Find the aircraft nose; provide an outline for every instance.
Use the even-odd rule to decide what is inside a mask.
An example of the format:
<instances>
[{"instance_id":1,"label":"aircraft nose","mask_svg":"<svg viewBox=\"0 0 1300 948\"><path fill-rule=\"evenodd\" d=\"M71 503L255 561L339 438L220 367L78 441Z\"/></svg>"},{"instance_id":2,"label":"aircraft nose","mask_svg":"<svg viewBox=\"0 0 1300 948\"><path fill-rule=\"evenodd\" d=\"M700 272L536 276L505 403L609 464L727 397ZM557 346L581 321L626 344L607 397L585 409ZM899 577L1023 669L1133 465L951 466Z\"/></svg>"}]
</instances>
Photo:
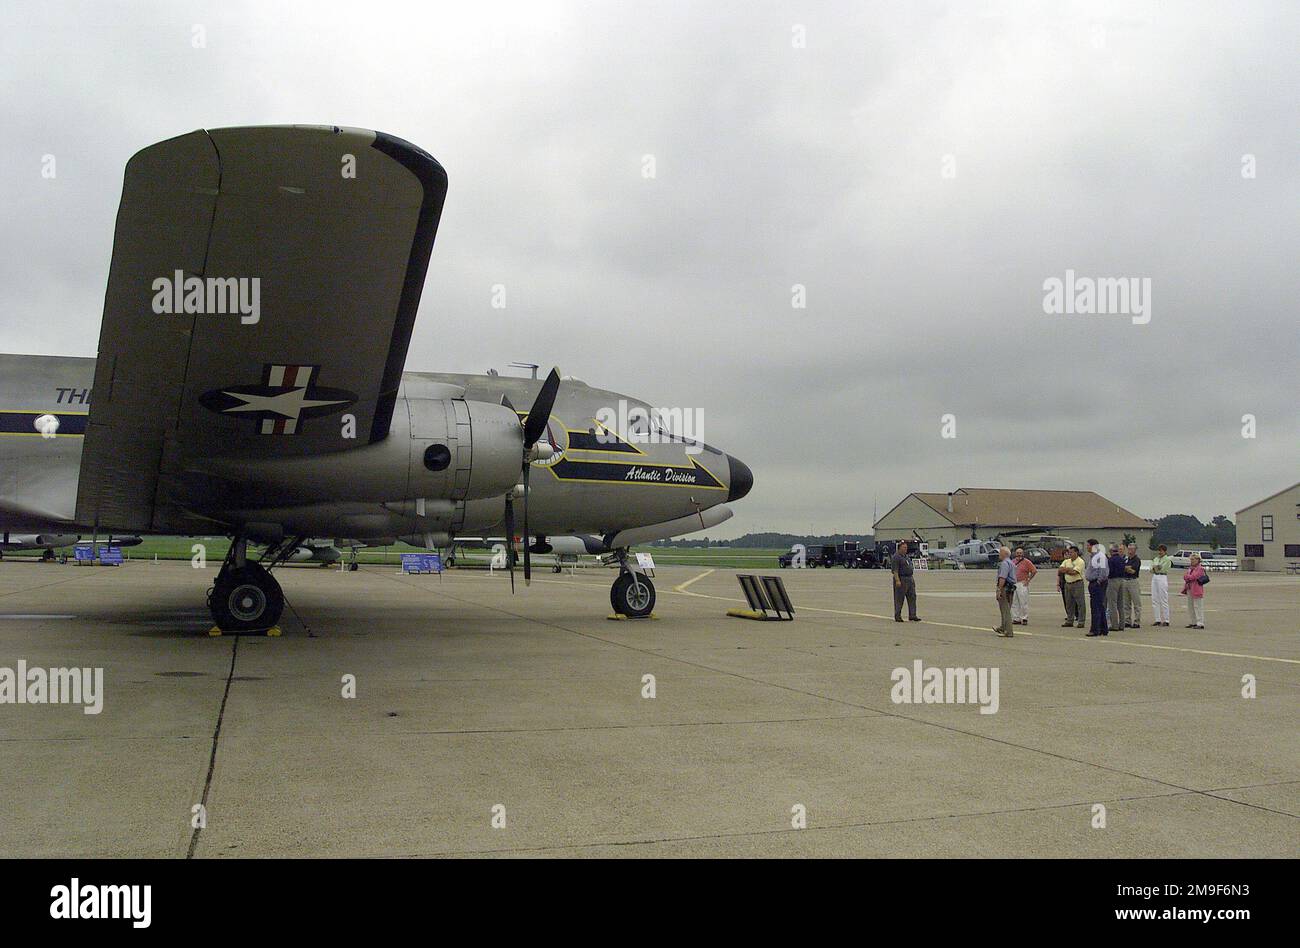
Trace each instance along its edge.
<instances>
[{"instance_id":1,"label":"aircraft nose","mask_svg":"<svg viewBox=\"0 0 1300 948\"><path fill-rule=\"evenodd\" d=\"M733 456L727 455L729 470L729 482L728 501L738 500L746 496L751 490L753 483L753 473L747 465Z\"/></svg>"}]
</instances>

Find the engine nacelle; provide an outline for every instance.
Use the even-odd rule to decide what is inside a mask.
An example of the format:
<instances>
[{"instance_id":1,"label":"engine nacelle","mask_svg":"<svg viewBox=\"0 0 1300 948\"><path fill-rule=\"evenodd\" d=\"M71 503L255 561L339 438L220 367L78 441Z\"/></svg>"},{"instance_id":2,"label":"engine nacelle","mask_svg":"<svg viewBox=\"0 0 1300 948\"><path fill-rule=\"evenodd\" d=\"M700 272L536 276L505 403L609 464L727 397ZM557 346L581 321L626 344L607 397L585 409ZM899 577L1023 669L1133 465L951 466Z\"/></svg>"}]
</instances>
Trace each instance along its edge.
<instances>
[{"instance_id":1,"label":"engine nacelle","mask_svg":"<svg viewBox=\"0 0 1300 948\"><path fill-rule=\"evenodd\" d=\"M408 398L406 402L410 419L410 452L408 497L443 498L458 501L504 495L520 480L522 465L522 430L517 413L503 405L462 399L432 399Z\"/></svg>"},{"instance_id":2,"label":"engine nacelle","mask_svg":"<svg viewBox=\"0 0 1300 948\"><path fill-rule=\"evenodd\" d=\"M225 480L236 493L225 500L226 508L245 512L250 519L276 519L254 515L254 510L313 503L323 495L333 503L399 503L414 499L461 501L505 495L520 480L522 469L522 428L515 412L499 404L452 398L410 398L398 399L389 436L378 442L328 454L283 458L221 458L204 461L204 470ZM202 482L203 494L210 495L215 491L209 482ZM348 535L371 536L363 531Z\"/></svg>"}]
</instances>

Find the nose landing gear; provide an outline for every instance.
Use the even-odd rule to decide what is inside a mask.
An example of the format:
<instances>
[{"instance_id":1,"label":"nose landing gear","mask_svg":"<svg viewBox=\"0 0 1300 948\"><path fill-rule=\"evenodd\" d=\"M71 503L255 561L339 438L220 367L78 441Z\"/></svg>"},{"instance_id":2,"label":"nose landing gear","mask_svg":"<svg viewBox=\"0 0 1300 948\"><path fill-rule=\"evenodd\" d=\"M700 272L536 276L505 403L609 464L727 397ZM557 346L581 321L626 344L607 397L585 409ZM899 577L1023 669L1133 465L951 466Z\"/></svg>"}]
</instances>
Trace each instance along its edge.
<instances>
[{"instance_id":1,"label":"nose landing gear","mask_svg":"<svg viewBox=\"0 0 1300 948\"><path fill-rule=\"evenodd\" d=\"M643 571L629 564L625 549L618 553L620 571L611 588L610 595L611 605L616 614L630 618L646 618L652 614L656 599L655 587L650 577Z\"/></svg>"}]
</instances>

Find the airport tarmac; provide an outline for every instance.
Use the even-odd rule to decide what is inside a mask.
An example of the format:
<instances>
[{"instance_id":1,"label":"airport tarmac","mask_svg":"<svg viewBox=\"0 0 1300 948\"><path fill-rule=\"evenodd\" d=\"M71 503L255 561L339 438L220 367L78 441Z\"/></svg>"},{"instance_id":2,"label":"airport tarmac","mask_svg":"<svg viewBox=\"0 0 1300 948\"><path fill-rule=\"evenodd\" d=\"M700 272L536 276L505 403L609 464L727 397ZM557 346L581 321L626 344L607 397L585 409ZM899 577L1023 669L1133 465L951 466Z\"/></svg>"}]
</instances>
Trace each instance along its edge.
<instances>
[{"instance_id":1,"label":"airport tarmac","mask_svg":"<svg viewBox=\"0 0 1300 948\"><path fill-rule=\"evenodd\" d=\"M199 575L185 562L131 562L118 569L0 561L0 667L103 667L104 707L96 716L74 706L0 704L0 856L592 856L1295 857L1300 845L1300 576L1214 573L1207 595L1207 630L1187 630L1183 599L1173 595L1173 627L1145 627L1094 640L1062 627L1060 599L1043 576L1031 596L1030 626L1008 641L994 636L993 573L982 571L918 574L922 623L894 624L887 572L835 570L781 571L798 613L792 624L725 618L742 600L734 570L660 568L656 620L608 621L611 571L541 572L513 597L505 575L463 569L438 576L402 576L390 565L357 572L289 567L277 573L296 615L286 609L282 637L209 637L204 594L214 572ZM978 704L897 704L892 671L925 667L998 669L998 711L982 715ZM190 814L205 804L207 827L194 832ZM346 675L355 675L356 697L341 696ZM1243 676L1253 676L1257 697L1243 698ZM643 697L645 675L654 675L655 697ZM807 828L791 827L801 807Z\"/></svg>"}]
</instances>

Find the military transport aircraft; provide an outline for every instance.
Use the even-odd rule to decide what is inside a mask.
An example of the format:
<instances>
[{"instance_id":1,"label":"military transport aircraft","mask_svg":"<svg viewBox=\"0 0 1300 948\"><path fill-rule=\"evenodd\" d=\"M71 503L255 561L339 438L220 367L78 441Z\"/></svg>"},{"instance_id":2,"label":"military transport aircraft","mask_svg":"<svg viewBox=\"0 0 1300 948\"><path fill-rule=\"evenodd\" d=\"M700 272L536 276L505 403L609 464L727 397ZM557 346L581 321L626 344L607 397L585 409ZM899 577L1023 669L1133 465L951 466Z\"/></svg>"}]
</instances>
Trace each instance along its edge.
<instances>
[{"instance_id":1,"label":"military transport aircraft","mask_svg":"<svg viewBox=\"0 0 1300 948\"><path fill-rule=\"evenodd\" d=\"M644 402L551 373L545 380L402 372L448 183L443 167L420 148L384 133L339 127L284 126L200 130L147 147L128 162L119 209L97 358L0 355L0 530L43 533L230 535L233 542L207 598L214 620L223 630L248 631L274 626L283 608L283 593L270 572L311 537L347 537L378 546L401 540L427 549L448 545L456 535L523 537L523 577L548 536L592 534L619 570L610 601L623 615L648 615L655 597L653 584L627 555L628 546L708 528L731 515L724 504L747 495L753 478L746 464L714 448L670 438L644 442L595 421L622 399L648 409ZM249 543L267 545L258 561L249 554Z\"/></svg>"},{"instance_id":2,"label":"military transport aircraft","mask_svg":"<svg viewBox=\"0 0 1300 948\"><path fill-rule=\"evenodd\" d=\"M33 534L23 534L0 531L0 560L6 552L42 550L42 559L47 561L55 559L55 550L74 546L83 538L78 534L57 534L53 533ZM144 538L138 537L110 537L100 542L100 546L125 547L139 545Z\"/></svg>"}]
</instances>

